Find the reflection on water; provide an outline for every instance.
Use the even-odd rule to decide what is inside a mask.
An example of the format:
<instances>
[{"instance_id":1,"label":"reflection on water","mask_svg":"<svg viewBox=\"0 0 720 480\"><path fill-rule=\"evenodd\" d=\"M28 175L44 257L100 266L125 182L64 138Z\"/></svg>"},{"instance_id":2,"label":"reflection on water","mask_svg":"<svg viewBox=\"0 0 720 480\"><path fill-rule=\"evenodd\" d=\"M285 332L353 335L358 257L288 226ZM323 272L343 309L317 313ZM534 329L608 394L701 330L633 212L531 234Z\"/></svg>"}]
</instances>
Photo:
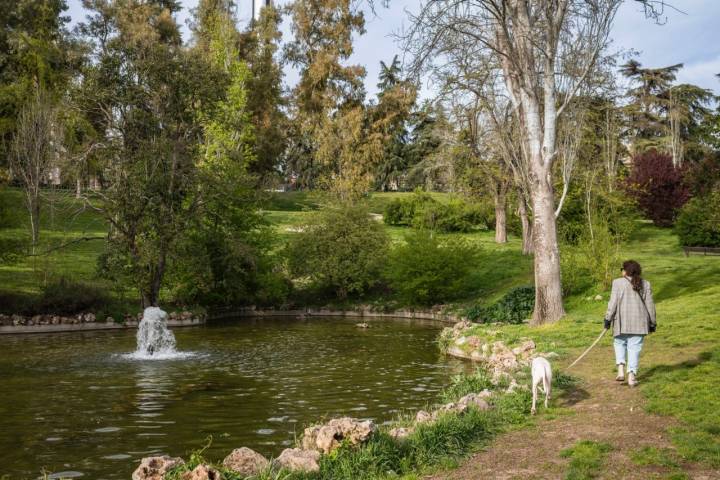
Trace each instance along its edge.
<instances>
[{"instance_id":1,"label":"reflection on water","mask_svg":"<svg viewBox=\"0 0 720 480\"><path fill-rule=\"evenodd\" d=\"M440 357L434 342L440 325L416 321L374 321L368 330L356 328L350 319L301 319L240 320L211 326L175 329L179 350L196 353L191 358L146 361L129 358L126 354L135 348L134 331L95 332L0 337L0 383L5 393L0 398L0 473L14 478L37 478L43 467L56 478L79 476L95 479L128 478L139 458L152 454L184 455L205 445L212 436L212 444L204 454L217 461L235 447L247 446L271 456L294 442L306 424L326 416L346 415L386 422L404 411L415 410L436 397L453 372L466 366Z\"/></svg>"}]
</instances>

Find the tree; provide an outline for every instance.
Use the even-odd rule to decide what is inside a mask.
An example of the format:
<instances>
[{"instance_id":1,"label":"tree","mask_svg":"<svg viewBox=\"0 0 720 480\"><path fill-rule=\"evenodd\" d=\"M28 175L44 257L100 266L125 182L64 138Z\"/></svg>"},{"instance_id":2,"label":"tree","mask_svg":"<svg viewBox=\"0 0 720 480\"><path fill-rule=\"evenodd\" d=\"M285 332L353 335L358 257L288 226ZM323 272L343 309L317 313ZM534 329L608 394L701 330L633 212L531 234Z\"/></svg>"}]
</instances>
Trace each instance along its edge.
<instances>
[{"instance_id":1,"label":"tree","mask_svg":"<svg viewBox=\"0 0 720 480\"><path fill-rule=\"evenodd\" d=\"M104 133L102 154L108 186L99 196L100 202L94 202L85 194L86 204L100 212L110 224L108 252L103 258L104 271L111 275L125 274L139 290L143 306L157 305L174 248L198 210L196 157L204 126L198 119L198 110L213 107L226 90L217 88L228 78L206 59L183 48L178 26L174 18L178 5L171 1L133 1L98 3L83 30L91 34L97 61L89 65L84 72L84 103L81 108L91 118L96 131Z\"/></svg>"},{"instance_id":2,"label":"tree","mask_svg":"<svg viewBox=\"0 0 720 480\"><path fill-rule=\"evenodd\" d=\"M678 211L689 198L688 188L683 180L683 173L681 169L674 166L670 156L652 149L644 153L634 156L632 169L626 181L626 188L629 194L635 198L640 208L656 225L668 227L673 224Z\"/></svg>"},{"instance_id":3,"label":"tree","mask_svg":"<svg viewBox=\"0 0 720 480\"><path fill-rule=\"evenodd\" d=\"M496 69L501 77L520 123L530 182L530 193L533 212L534 258L536 295L533 325L553 322L564 316L552 175L557 153L557 123L580 88L585 84L606 44L609 30L620 0L601 0L594 2L575 0L544 0L535 2L490 0L453 2L436 0L423 2L419 14L413 17L413 27L405 42L420 67L435 57L436 53L454 49L464 49L477 55L488 55L496 60Z\"/></svg>"},{"instance_id":4,"label":"tree","mask_svg":"<svg viewBox=\"0 0 720 480\"><path fill-rule=\"evenodd\" d=\"M407 126L416 98L416 88L412 83L402 78L402 71L397 54L389 66L381 61L381 70L379 76L377 104L370 107L370 113L373 129L380 132L383 137L384 150L375 174L374 180L376 187L384 191L392 187L396 189L400 187L401 179L407 167L407 147L409 139L409 134Z\"/></svg>"},{"instance_id":5,"label":"tree","mask_svg":"<svg viewBox=\"0 0 720 480\"><path fill-rule=\"evenodd\" d=\"M63 15L67 8L66 0L1 0L0 5L2 12L0 19L0 163L4 162L8 147L11 143L17 120L26 103L30 104L37 101L38 92L42 91L42 96L57 101L82 58L81 52L65 27L70 18Z\"/></svg>"},{"instance_id":6,"label":"tree","mask_svg":"<svg viewBox=\"0 0 720 480\"><path fill-rule=\"evenodd\" d=\"M20 179L25 192L25 199L30 221L33 252L38 243L40 231L41 188L46 181L52 165L60 151L62 138L61 129L58 123L58 110L46 93L40 91L30 103L25 106L18 117L16 129L11 148L11 167L13 175Z\"/></svg>"},{"instance_id":7,"label":"tree","mask_svg":"<svg viewBox=\"0 0 720 480\"><path fill-rule=\"evenodd\" d=\"M293 104L291 108L292 129L288 159L290 172L297 174L299 186L308 187L316 185L320 177L327 179L333 176L327 169L327 165L317 164L315 157L323 131L332 117L341 116L362 104L365 93L362 81L365 74L365 69L358 65L346 66L342 64L353 52L352 35L364 33L364 14L358 10L355 0L298 0L291 5L293 41L288 45L286 53L290 62L300 69L300 79L293 92Z\"/></svg>"}]
</instances>

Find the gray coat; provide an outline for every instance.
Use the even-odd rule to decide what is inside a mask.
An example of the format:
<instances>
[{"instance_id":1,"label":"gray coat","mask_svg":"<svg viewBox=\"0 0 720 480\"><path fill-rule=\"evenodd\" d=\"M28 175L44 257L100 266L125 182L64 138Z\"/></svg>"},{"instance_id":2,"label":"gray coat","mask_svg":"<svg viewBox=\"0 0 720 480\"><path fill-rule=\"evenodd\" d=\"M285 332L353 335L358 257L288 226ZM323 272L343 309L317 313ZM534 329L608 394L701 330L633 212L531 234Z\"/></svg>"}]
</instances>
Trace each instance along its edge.
<instances>
[{"instance_id":1,"label":"gray coat","mask_svg":"<svg viewBox=\"0 0 720 480\"><path fill-rule=\"evenodd\" d=\"M613 335L628 334L648 335L650 324L656 325L656 311L650 283L644 280L642 296L645 304L644 306L639 293L634 290L630 281L624 277L613 280L612 290L605 319L614 321L613 330Z\"/></svg>"}]
</instances>

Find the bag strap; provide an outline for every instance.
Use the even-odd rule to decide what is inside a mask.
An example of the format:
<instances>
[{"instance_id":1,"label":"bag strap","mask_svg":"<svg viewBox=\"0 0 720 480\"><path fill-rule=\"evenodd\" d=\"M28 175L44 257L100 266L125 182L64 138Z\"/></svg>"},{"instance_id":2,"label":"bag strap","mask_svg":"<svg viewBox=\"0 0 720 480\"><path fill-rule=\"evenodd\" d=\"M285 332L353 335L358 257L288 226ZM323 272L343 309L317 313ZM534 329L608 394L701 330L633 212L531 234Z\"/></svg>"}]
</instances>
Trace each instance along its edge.
<instances>
[{"instance_id":1,"label":"bag strap","mask_svg":"<svg viewBox=\"0 0 720 480\"><path fill-rule=\"evenodd\" d=\"M624 277L631 285L632 290L636 292L640 299L645 309L648 316L648 323L651 323L651 318L652 318L650 314L644 299L643 295L632 287L632 282L626 277Z\"/></svg>"}]
</instances>

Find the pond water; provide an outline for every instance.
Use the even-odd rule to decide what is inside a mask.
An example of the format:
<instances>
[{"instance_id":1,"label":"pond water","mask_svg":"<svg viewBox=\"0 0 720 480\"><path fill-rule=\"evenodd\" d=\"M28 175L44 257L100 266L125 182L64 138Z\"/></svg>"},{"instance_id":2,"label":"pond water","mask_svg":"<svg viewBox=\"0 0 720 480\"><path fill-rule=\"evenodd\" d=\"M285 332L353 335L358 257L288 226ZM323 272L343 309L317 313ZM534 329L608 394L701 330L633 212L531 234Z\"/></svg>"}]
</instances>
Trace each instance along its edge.
<instances>
[{"instance_id":1,"label":"pond water","mask_svg":"<svg viewBox=\"0 0 720 480\"><path fill-rule=\"evenodd\" d=\"M217 462L234 448L247 446L271 457L293 443L307 424L327 417L345 415L385 422L404 412L415 410L434 400L453 374L469 367L441 355L434 341L442 325L414 320L370 320L371 329L356 328L356 320L337 318L275 318L271 319L241 319L204 326L173 329L184 358L172 360L134 360L126 355L135 349L135 331L80 332L46 335L0 336L0 478L38 478L44 469L52 478L127 479L141 457L156 454L184 456L212 441L204 456Z\"/></svg>"}]
</instances>

